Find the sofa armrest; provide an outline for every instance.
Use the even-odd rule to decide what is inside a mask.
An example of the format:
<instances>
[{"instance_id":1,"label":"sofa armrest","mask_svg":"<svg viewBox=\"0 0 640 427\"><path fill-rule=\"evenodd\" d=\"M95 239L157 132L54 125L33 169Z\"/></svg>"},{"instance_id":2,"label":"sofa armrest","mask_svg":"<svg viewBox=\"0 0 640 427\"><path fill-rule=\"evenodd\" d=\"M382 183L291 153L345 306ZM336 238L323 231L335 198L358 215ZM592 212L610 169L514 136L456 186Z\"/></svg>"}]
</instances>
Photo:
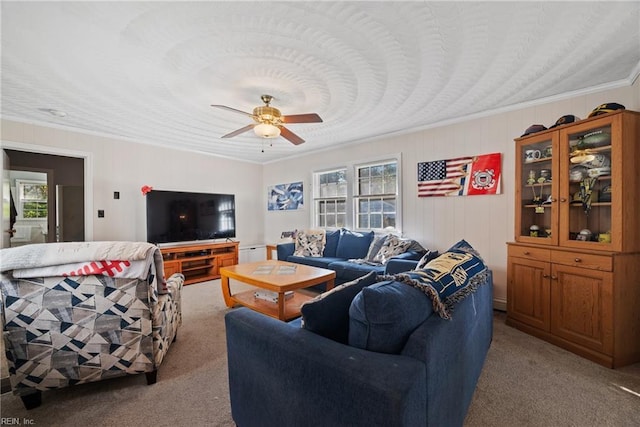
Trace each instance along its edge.
<instances>
[{"instance_id":1,"label":"sofa armrest","mask_svg":"<svg viewBox=\"0 0 640 427\"><path fill-rule=\"evenodd\" d=\"M256 426L294 426L307 425L311 419L315 425L385 426L426 425L426 380L424 363L406 356L375 353L352 347L330 340L314 333L241 307L225 315L227 340L229 381L232 415L236 424L247 427Z\"/></svg>"},{"instance_id":2,"label":"sofa armrest","mask_svg":"<svg viewBox=\"0 0 640 427\"><path fill-rule=\"evenodd\" d=\"M291 242L286 242L288 243L281 243L277 244L276 248L277 250L277 259L280 260L286 261L288 257L294 254L295 248L295 243Z\"/></svg>"},{"instance_id":3,"label":"sofa armrest","mask_svg":"<svg viewBox=\"0 0 640 427\"><path fill-rule=\"evenodd\" d=\"M394 257L389 260L386 265L385 272L386 275L391 275L400 273L412 270L417 266L418 262L419 261L413 260Z\"/></svg>"}]
</instances>

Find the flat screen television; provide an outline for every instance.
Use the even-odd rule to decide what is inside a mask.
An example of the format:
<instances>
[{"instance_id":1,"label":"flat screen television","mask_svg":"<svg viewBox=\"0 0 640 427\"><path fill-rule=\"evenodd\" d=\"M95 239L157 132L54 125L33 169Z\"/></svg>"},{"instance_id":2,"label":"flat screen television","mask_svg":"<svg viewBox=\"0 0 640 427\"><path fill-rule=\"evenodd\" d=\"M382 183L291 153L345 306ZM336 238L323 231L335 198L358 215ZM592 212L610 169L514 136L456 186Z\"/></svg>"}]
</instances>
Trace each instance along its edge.
<instances>
[{"instance_id":1,"label":"flat screen television","mask_svg":"<svg viewBox=\"0 0 640 427\"><path fill-rule=\"evenodd\" d=\"M210 240L222 238L232 238L236 236L235 217L235 194L214 194L187 192L152 190L146 196L147 241L155 244L185 242L203 240Z\"/></svg>"}]
</instances>

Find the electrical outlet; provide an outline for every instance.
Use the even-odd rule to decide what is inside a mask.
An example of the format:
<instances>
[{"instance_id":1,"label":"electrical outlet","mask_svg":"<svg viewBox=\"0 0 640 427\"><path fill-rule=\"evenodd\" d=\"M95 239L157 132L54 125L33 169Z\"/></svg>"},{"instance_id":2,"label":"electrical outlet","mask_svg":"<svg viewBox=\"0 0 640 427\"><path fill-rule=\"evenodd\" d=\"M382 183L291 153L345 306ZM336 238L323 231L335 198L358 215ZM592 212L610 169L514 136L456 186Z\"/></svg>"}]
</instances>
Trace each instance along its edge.
<instances>
[{"instance_id":1,"label":"electrical outlet","mask_svg":"<svg viewBox=\"0 0 640 427\"><path fill-rule=\"evenodd\" d=\"M104 210L98 210L97 213L98 214L98 218L104 218Z\"/></svg>"},{"instance_id":2,"label":"electrical outlet","mask_svg":"<svg viewBox=\"0 0 640 427\"><path fill-rule=\"evenodd\" d=\"M115 191L114 194L114 199L119 199L120 197L120 193L117 191Z\"/></svg>"}]
</instances>

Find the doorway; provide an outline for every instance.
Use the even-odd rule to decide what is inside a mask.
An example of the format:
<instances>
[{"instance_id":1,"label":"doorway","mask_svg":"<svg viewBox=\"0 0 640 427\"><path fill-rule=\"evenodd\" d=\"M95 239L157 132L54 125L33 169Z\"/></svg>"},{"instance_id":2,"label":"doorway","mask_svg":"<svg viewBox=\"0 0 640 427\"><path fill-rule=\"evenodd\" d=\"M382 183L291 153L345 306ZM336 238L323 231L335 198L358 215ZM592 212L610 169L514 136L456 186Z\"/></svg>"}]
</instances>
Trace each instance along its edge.
<instances>
[{"instance_id":1,"label":"doorway","mask_svg":"<svg viewBox=\"0 0 640 427\"><path fill-rule=\"evenodd\" d=\"M36 243L42 240L47 242L68 241L82 241L89 240L92 233L92 224L87 222L87 214L91 201L85 184L88 180L90 169L89 155L85 153L60 154L51 149L42 147L23 149L22 144L15 143L8 149L8 143L3 143L3 173L2 197L3 205L2 213L3 231L2 247L8 247L20 244ZM18 195L24 196L17 184L18 177L30 184L37 186L46 182L46 200L39 200L40 205L34 204L28 206L32 208L46 206L46 214L28 210L29 218L25 217L24 210L18 215L18 203L25 203ZM14 244L7 238L8 230L14 230L19 233L20 239L14 239ZM9 222L20 227L8 227ZM30 186L30 190L34 191L38 188ZM16 218L12 218L7 213L12 213ZM38 228L45 230L38 234ZM8 206L12 204L15 211ZM40 220L33 218L40 216Z\"/></svg>"}]
</instances>

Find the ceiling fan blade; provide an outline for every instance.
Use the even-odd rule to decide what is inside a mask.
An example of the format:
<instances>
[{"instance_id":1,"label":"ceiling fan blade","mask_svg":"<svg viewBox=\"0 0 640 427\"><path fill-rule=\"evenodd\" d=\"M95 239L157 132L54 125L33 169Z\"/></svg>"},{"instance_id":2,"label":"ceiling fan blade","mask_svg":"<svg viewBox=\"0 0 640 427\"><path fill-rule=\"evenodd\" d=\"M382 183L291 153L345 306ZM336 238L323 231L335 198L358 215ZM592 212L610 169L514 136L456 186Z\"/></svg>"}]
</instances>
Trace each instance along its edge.
<instances>
[{"instance_id":1,"label":"ceiling fan blade","mask_svg":"<svg viewBox=\"0 0 640 427\"><path fill-rule=\"evenodd\" d=\"M280 126L281 133L280 135L288 140L292 143L296 145L298 145L305 142L306 141L283 126Z\"/></svg>"},{"instance_id":2,"label":"ceiling fan blade","mask_svg":"<svg viewBox=\"0 0 640 427\"><path fill-rule=\"evenodd\" d=\"M222 105L211 105L212 107L225 109L230 111L246 115L252 117L253 117L253 114L230 107Z\"/></svg>"},{"instance_id":3,"label":"ceiling fan blade","mask_svg":"<svg viewBox=\"0 0 640 427\"><path fill-rule=\"evenodd\" d=\"M315 113L309 113L307 114L287 115L283 117L283 123L314 123L323 122L319 115Z\"/></svg>"},{"instance_id":4,"label":"ceiling fan blade","mask_svg":"<svg viewBox=\"0 0 640 427\"><path fill-rule=\"evenodd\" d=\"M230 138L238 135L248 131L254 128L256 124L251 124L246 126L223 136L220 138Z\"/></svg>"}]
</instances>

